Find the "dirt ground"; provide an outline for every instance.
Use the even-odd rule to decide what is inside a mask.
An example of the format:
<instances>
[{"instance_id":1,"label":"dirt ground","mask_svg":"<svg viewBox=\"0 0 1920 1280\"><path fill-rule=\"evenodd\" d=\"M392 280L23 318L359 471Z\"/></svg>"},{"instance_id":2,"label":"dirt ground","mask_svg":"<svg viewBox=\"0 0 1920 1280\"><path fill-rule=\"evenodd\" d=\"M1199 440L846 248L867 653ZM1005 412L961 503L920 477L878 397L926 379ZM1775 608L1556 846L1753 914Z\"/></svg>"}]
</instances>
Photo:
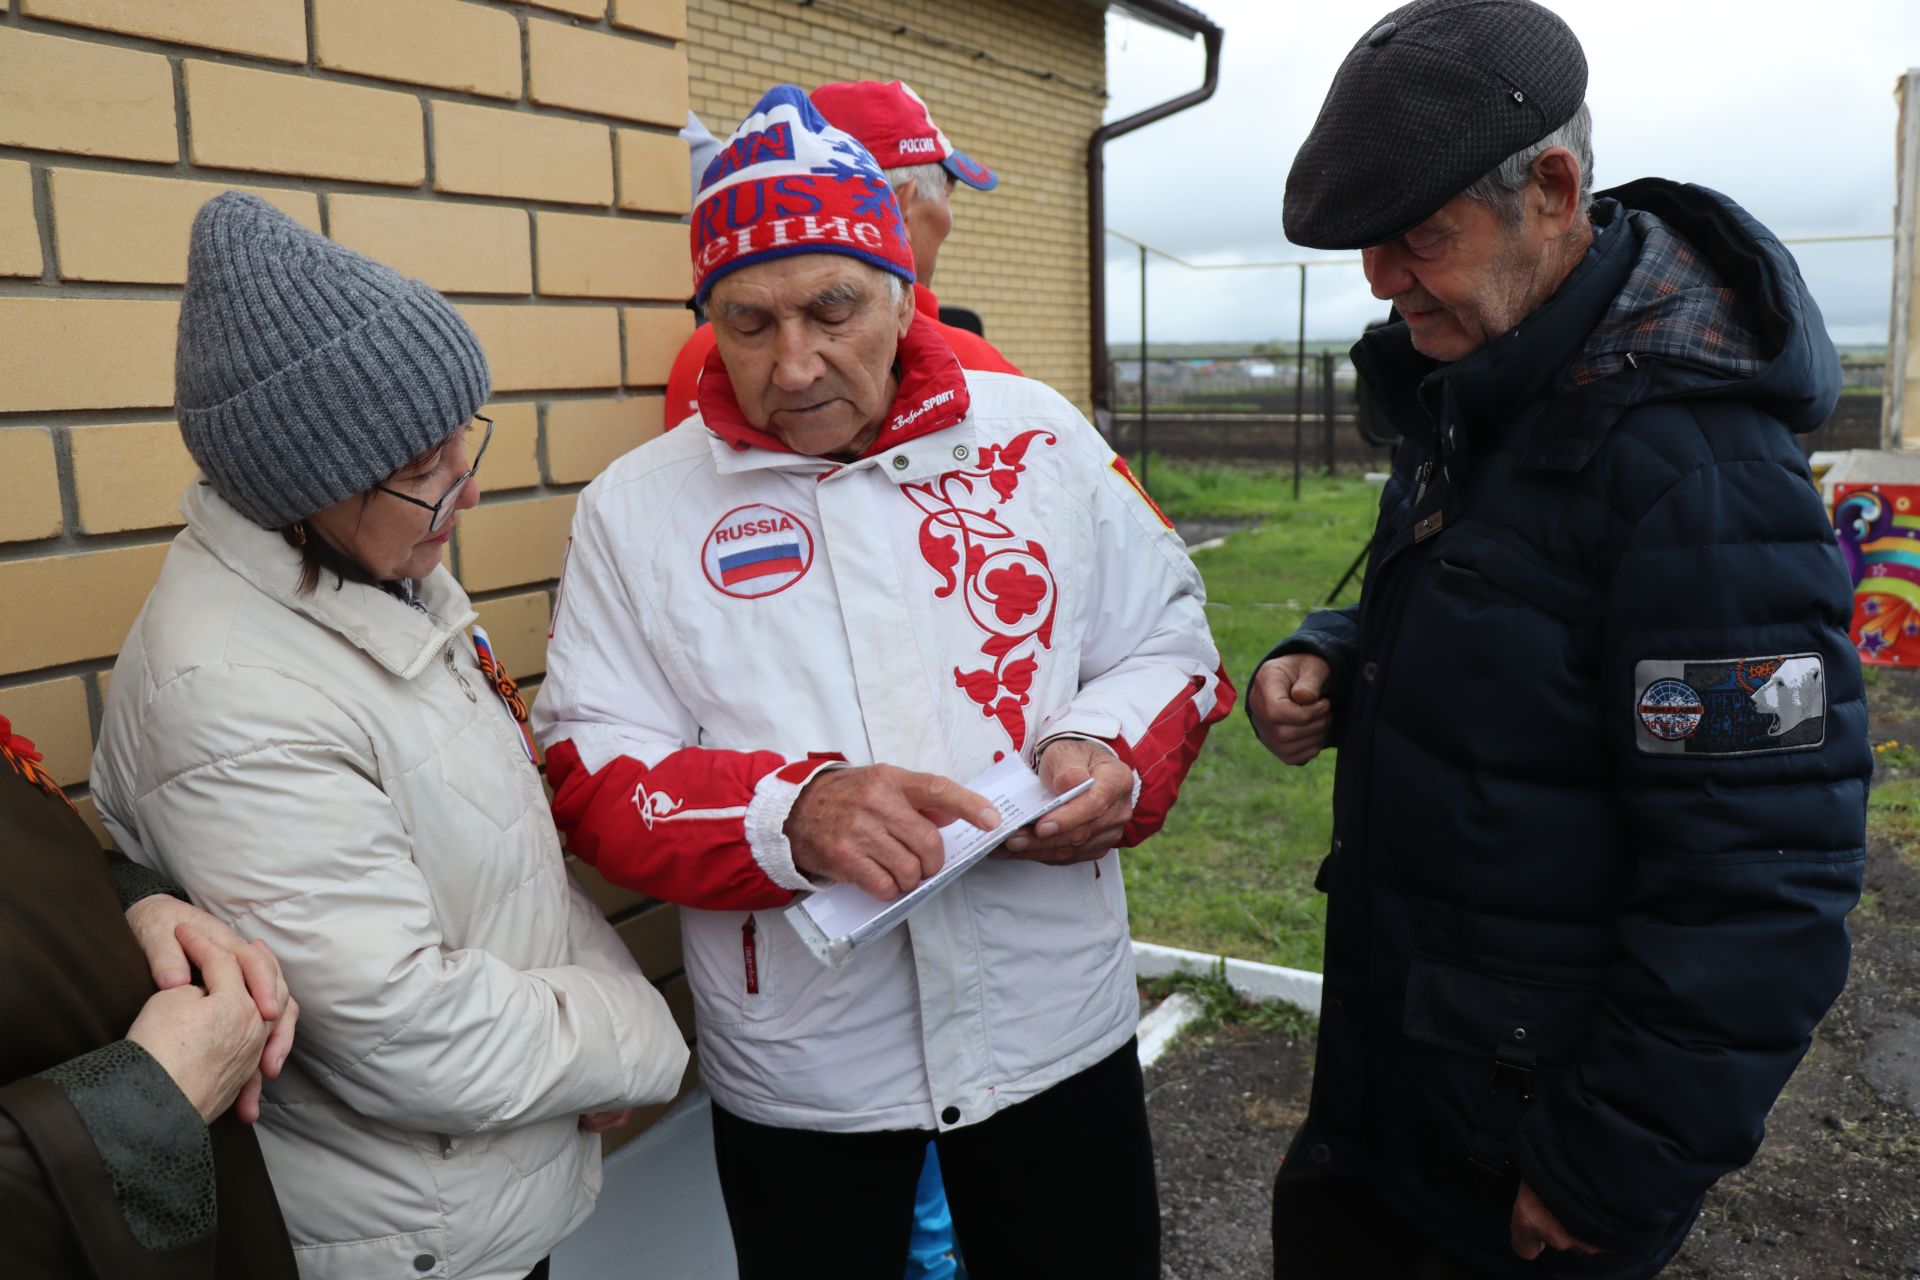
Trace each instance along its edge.
<instances>
[{"instance_id":1,"label":"dirt ground","mask_svg":"<svg viewBox=\"0 0 1920 1280\"><path fill-rule=\"evenodd\" d=\"M1849 984L1769 1118L1767 1139L1751 1165L1720 1182L1683 1251L1663 1274L1681 1280L1920 1280L1920 857L1876 841L1869 848L1866 904L1851 917L1855 947ZM1268 1234L1269 1193L1278 1161L1305 1110L1311 1071L1312 1043L1239 1027L1225 1027L1203 1040L1189 1039L1146 1073L1161 1186L1165 1280L1271 1276L1273 1263ZM1871 697L1874 743L1920 743L1920 672L1887 671L1878 679Z\"/></svg>"}]
</instances>

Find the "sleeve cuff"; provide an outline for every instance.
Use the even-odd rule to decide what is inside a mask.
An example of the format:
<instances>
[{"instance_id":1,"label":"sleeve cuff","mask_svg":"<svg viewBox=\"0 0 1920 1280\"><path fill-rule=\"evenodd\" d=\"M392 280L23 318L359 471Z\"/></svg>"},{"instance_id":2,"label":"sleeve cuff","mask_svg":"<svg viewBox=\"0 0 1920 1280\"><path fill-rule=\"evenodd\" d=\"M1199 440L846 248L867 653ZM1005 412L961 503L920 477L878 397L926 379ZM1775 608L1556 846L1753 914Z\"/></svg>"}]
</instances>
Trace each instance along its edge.
<instances>
[{"instance_id":1,"label":"sleeve cuff","mask_svg":"<svg viewBox=\"0 0 1920 1280\"><path fill-rule=\"evenodd\" d=\"M794 803L805 786L825 769L848 767L844 761L812 757L768 774L759 780L745 814L745 833L755 861L764 875L781 888L797 892L825 889L831 882L810 877L798 870L793 863L791 846L784 829Z\"/></svg>"},{"instance_id":2,"label":"sleeve cuff","mask_svg":"<svg viewBox=\"0 0 1920 1280\"><path fill-rule=\"evenodd\" d=\"M208 1132L197 1111L157 1061L133 1041L120 1040L40 1073L40 1077L64 1092L94 1143L109 1176L115 1200L135 1240L146 1249L167 1251L208 1235L217 1226L213 1158Z\"/></svg>"},{"instance_id":3,"label":"sleeve cuff","mask_svg":"<svg viewBox=\"0 0 1920 1280\"><path fill-rule=\"evenodd\" d=\"M109 858L109 876L118 897L123 912L142 899L158 894L165 894L190 903L190 899L185 890L176 885L160 872L123 858Z\"/></svg>"}]
</instances>

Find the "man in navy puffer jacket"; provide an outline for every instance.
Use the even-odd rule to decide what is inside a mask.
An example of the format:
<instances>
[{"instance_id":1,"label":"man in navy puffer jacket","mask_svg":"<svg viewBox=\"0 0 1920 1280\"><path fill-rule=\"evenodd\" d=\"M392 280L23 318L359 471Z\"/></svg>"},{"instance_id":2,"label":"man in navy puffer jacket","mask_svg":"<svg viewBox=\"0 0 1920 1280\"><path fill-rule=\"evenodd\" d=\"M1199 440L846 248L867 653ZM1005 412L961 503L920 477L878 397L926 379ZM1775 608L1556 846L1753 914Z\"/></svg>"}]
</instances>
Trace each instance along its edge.
<instances>
[{"instance_id":1,"label":"man in navy puffer jacket","mask_svg":"<svg viewBox=\"0 0 1920 1280\"><path fill-rule=\"evenodd\" d=\"M1704 188L1648 179L1593 196L1584 55L1563 22L1529 0L1418 0L1378 23L1350 52L1287 182L1286 231L1297 244L1361 250L1372 289L1398 316L1354 348L1355 365L1401 434L1358 606L1314 614L1263 661L1250 684L1249 710L1261 739L1289 764L1337 746L1335 839L1318 881L1329 895L1323 1011L1312 1103L1275 1186L1275 1254L1291 1275L1648 1277L1676 1253L1713 1182L1753 1157L1768 1113L1844 982L1850 949L1844 918L1861 891L1868 751L1863 683L1848 633L1850 583L1794 434L1820 426L1838 397L1839 367L1820 315L1786 249L1736 203Z\"/></svg>"}]
</instances>

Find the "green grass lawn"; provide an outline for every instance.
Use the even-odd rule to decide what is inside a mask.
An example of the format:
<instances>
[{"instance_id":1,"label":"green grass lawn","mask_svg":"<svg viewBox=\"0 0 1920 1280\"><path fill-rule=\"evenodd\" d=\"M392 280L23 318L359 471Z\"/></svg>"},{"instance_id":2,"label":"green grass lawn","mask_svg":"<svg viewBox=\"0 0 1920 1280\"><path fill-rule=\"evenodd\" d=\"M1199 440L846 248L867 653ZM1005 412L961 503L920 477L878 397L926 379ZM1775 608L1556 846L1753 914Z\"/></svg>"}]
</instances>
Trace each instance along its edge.
<instances>
[{"instance_id":1,"label":"green grass lawn","mask_svg":"<svg viewBox=\"0 0 1920 1280\"><path fill-rule=\"evenodd\" d=\"M1134 936L1167 945L1315 970L1320 968L1324 907L1311 882L1331 837L1332 756L1298 769L1285 767L1256 742L1239 705L1230 717L1215 726L1162 833L1124 856ZM1285 470L1184 464L1155 459L1151 468L1152 494L1174 520L1222 516L1259 518L1259 528L1229 535L1222 546L1194 553L1207 586L1209 620L1229 674L1240 689L1255 662L1323 601L1370 533L1380 490L1357 477L1308 477L1298 504L1291 497L1291 477ZM1350 584L1340 603L1355 600L1358 586Z\"/></svg>"}]
</instances>

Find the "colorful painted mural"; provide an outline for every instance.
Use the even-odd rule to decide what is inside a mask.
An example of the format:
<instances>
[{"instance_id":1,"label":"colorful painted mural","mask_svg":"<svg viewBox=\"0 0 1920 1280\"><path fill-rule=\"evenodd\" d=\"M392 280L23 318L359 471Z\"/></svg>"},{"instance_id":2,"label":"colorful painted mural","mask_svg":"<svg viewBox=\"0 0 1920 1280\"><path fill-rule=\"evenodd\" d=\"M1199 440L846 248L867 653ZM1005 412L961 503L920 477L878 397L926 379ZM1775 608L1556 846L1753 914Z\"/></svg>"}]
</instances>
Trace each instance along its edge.
<instances>
[{"instance_id":1,"label":"colorful painted mural","mask_svg":"<svg viewBox=\"0 0 1920 1280\"><path fill-rule=\"evenodd\" d=\"M1855 605L1850 632L1863 662L1886 665L1920 666L1920 485L1842 483L1835 488L1833 517L1838 541L1855 587Z\"/></svg>"}]
</instances>

